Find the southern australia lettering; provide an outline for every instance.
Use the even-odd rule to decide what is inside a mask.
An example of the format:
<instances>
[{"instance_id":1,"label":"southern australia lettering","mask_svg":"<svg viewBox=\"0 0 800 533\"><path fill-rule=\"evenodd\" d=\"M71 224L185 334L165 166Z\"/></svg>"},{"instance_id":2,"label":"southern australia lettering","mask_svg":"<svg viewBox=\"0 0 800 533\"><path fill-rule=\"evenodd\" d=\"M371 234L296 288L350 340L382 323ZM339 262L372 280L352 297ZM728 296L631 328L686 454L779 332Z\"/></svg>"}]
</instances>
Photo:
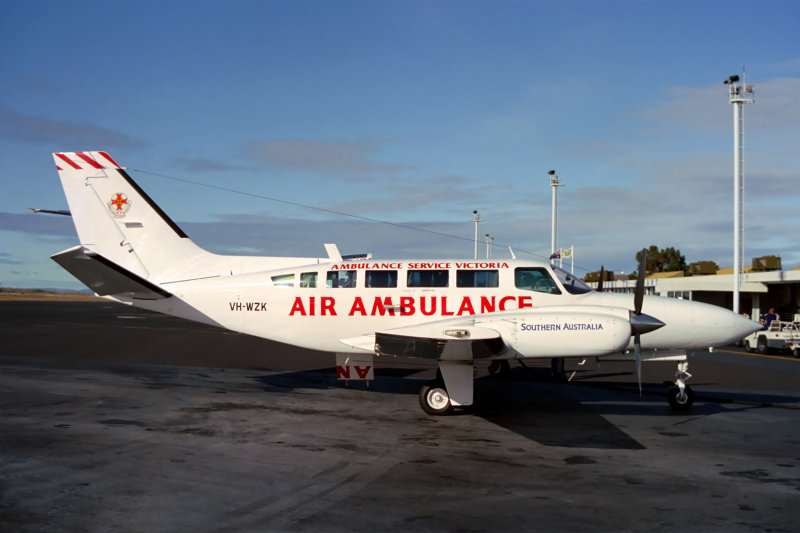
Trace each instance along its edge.
<instances>
[{"instance_id":1,"label":"southern australia lettering","mask_svg":"<svg viewBox=\"0 0 800 533\"><path fill-rule=\"evenodd\" d=\"M523 322L520 326L521 331L579 331L600 330L604 329L601 323L551 323L531 324Z\"/></svg>"}]
</instances>

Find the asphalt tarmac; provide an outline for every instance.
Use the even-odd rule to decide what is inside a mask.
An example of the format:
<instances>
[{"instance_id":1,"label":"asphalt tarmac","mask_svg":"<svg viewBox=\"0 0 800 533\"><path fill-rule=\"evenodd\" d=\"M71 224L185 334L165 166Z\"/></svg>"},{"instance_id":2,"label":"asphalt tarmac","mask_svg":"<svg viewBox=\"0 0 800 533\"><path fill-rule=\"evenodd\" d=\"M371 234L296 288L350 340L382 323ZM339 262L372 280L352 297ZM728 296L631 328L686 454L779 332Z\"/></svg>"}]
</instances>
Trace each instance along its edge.
<instances>
[{"instance_id":1,"label":"asphalt tarmac","mask_svg":"<svg viewBox=\"0 0 800 533\"><path fill-rule=\"evenodd\" d=\"M436 370L428 361L376 359L376 378L369 390L355 381L348 389L335 379L333 355L307 351L108 303L0 302L0 532L49 531L417 531L797 531L800 496L800 361L787 357L758 357L733 348L692 355L690 370L697 403L689 414L672 414L663 396L675 370L673 362L644 364L644 394L640 398L631 364L608 363L577 372L569 384L552 382L542 365L514 366L504 377L490 377L479 367L475 407L450 417L429 417L418 408L417 390Z\"/></svg>"}]
</instances>

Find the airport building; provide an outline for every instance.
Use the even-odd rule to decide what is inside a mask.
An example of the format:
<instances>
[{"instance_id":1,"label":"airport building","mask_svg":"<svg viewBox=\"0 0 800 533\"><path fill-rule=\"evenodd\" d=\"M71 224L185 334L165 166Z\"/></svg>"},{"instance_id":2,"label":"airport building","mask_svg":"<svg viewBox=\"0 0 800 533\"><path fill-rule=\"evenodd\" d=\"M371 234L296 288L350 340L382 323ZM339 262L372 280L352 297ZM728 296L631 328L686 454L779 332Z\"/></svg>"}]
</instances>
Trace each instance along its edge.
<instances>
[{"instance_id":1,"label":"airport building","mask_svg":"<svg viewBox=\"0 0 800 533\"><path fill-rule=\"evenodd\" d=\"M773 307L782 320L800 321L800 267L788 270L755 271L750 267L746 267L744 272L740 277L740 311L756 320ZM645 284L647 293L698 301L733 309L733 268L719 269L715 274L685 276L682 271L657 273L647 277ZM604 290L633 293L636 281L624 279L604 282ZM589 283L595 288L598 283Z\"/></svg>"}]
</instances>

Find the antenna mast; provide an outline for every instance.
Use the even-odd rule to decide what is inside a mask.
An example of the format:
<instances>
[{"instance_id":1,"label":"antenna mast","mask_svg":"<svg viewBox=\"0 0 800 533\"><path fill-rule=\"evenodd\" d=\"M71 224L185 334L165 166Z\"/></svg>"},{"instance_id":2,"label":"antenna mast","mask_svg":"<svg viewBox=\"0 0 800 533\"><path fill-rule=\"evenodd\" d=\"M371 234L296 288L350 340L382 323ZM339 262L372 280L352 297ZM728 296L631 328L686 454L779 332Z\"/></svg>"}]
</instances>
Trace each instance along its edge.
<instances>
[{"instance_id":1,"label":"antenna mast","mask_svg":"<svg viewBox=\"0 0 800 533\"><path fill-rule=\"evenodd\" d=\"M552 228L551 251L551 259L556 250L557 243L558 207L557 188L564 185L559 183L559 177L556 175L555 170L551 170L547 172L550 177L550 184L553 188L552 203Z\"/></svg>"}]
</instances>

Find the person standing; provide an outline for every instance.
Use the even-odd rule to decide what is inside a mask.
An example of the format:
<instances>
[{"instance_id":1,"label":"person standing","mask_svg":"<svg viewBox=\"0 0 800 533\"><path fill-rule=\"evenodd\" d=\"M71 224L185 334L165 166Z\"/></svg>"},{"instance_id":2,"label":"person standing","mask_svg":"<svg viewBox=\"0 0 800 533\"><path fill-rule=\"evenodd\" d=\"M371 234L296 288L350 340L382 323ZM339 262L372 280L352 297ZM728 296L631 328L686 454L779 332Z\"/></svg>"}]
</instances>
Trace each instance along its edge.
<instances>
[{"instance_id":1,"label":"person standing","mask_svg":"<svg viewBox=\"0 0 800 533\"><path fill-rule=\"evenodd\" d=\"M771 322L777 319L774 308L770 308L768 312L764 316L763 314L762 319L764 322L764 329L769 329Z\"/></svg>"}]
</instances>

